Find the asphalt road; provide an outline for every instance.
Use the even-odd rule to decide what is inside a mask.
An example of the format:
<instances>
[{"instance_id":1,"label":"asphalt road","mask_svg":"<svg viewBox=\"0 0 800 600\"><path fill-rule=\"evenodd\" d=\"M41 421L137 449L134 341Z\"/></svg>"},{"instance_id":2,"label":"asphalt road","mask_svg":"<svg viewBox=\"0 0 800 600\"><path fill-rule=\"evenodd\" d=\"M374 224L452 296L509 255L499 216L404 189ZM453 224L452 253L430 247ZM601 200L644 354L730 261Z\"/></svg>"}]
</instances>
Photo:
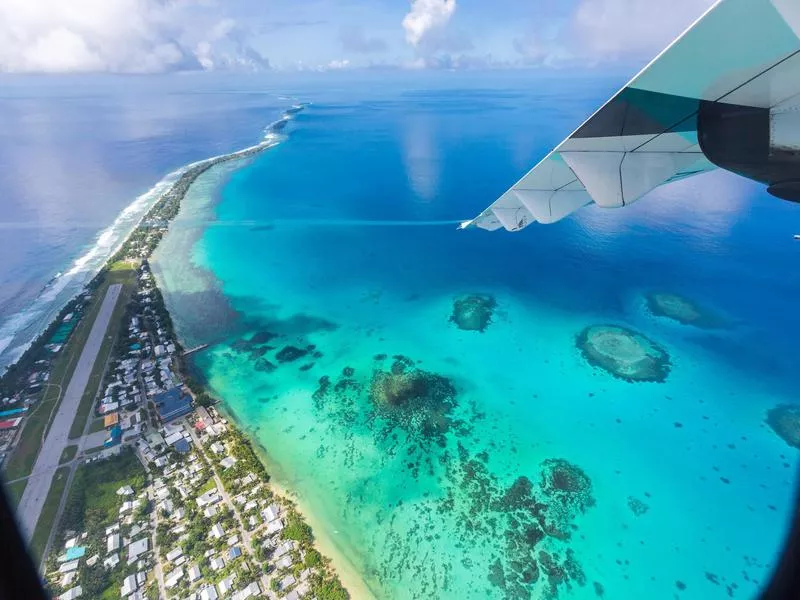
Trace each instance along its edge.
<instances>
[{"instance_id":1,"label":"asphalt road","mask_svg":"<svg viewBox=\"0 0 800 600\"><path fill-rule=\"evenodd\" d=\"M114 284L109 287L86 342L74 371L35 463L17 510L17 517L27 541L31 540L64 448L68 445L69 432L105 336L114 309L122 289L121 284Z\"/></svg>"}]
</instances>

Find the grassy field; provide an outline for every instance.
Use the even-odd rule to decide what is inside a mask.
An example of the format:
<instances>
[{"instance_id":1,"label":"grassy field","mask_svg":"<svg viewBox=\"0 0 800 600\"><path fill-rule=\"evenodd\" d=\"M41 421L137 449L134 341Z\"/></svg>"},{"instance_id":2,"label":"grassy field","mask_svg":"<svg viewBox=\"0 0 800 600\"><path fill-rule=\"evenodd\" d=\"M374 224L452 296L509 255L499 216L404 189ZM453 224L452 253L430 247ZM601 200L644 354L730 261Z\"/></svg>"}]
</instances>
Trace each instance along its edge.
<instances>
[{"instance_id":1,"label":"grassy field","mask_svg":"<svg viewBox=\"0 0 800 600\"><path fill-rule=\"evenodd\" d=\"M58 464L63 464L72 460L73 460L77 453L78 447L77 445L67 445L64 449L60 458L60 463Z\"/></svg>"},{"instance_id":2,"label":"grassy field","mask_svg":"<svg viewBox=\"0 0 800 600\"><path fill-rule=\"evenodd\" d=\"M17 504L18 505L27 484L27 480L21 480L13 483L5 485L5 490L8 496L9 500L16 509Z\"/></svg>"},{"instance_id":3,"label":"grassy field","mask_svg":"<svg viewBox=\"0 0 800 600\"><path fill-rule=\"evenodd\" d=\"M94 433L100 431L104 429L104 418L100 418L92 421L89 427L88 433Z\"/></svg>"},{"instance_id":4,"label":"grassy field","mask_svg":"<svg viewBox=\"0 0 800 600\"><path fill-rule=\"evenodd\" d=\"M109 285L116 283L123 283L124 287L108 329L114 333L119 330L119 321L130 294L136 283L135 270L129 265L125 268L119 267L109 273L94 295L82 318L64 347L54 361L48 384L39 400L27 416L20 440L9 459L5 469L6 479L11 480L29 475L34 464L51 419L72 376L79 356L86 342ZM102 368L111 346L106 340L101 348L98 360L87 388L91 390L93 379L95 391L99 375L94 372L99 364L102 374ZM92 395L87 403L83 398L78 413L83 415L83 424L91 408ZM72 435L72 428L69 437L78 437Z\"/></svg>"},{"instance_id":5,"label":"grassy field","mask_svg":"<svg viewBox=\"0 0 800 600\"><path fill-rule=\"evenodd\" d=\"M69 472L69 467L60 467L56 471L44 505L35 529L31 542L30 549L37 561L41 561L41 559L51 531L55 524L55 520L59 504L66 485Z\"/></svg>"},{"instance_id":6,"label":"grassy field","mask_svg":"<svg viewBox=\"0 0 800 600\"><path fill-rule=\"evenodd\" d=\"M102 344L70 430L69 439L79 438L83 433L86 422L92 412L94 402L102 379L106 364L113 349L114 343L122 325L122 319L127 304L132 294L136 289L136 274L135 267L130 263L119 261L111 266L103 286L119 283L123 284L123 288L116 306L112 315L106 336Z\"/></svg>"}]
</instances>

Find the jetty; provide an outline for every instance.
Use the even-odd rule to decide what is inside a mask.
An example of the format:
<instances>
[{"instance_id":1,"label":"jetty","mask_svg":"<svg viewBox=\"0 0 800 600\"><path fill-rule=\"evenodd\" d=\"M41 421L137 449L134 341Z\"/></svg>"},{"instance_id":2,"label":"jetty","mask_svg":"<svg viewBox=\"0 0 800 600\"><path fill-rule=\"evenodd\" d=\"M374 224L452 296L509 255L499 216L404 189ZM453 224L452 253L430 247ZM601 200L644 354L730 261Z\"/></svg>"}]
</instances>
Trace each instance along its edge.
<instances>
[{"instance_id":1,"label":"jetty","mask_svg":"<svg viewBox=\"0 0 800 600\"><path fill-rule=\"evenodd\" d=\"M207 344L201 344L199 345L194 347L190 349L184 351L182 354L183 357L186 357L197 352L204 350L210 346Z\"/></svg>"}]
</instances>

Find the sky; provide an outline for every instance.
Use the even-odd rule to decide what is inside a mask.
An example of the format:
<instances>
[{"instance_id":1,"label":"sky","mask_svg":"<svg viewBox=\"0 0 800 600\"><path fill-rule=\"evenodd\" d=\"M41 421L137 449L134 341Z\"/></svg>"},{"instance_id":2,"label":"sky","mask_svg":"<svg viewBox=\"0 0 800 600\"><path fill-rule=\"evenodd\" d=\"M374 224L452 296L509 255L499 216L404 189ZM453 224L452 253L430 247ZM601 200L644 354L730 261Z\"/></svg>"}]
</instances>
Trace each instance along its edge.
<instances>
[{"instance_id":1,"label":"sky","mask_svg":"<svg viewBox=\"0 0 800 600\"><path fill-rule=\"evenodd\" d=\"M146 73L197 70L327 70L373 68L398 69L541 68L595 67L617 62L642 66L713 4L713 0L68 0L0 0L0 72L93 72Z\"/></svg>"}]
</instances>

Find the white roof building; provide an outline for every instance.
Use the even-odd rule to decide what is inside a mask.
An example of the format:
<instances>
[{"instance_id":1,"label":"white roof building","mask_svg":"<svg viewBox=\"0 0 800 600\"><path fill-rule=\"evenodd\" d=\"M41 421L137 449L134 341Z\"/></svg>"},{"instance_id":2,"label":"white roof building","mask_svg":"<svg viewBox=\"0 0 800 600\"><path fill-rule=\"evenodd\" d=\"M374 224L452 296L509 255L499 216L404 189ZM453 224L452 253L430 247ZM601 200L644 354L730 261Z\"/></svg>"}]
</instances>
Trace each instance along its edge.
<instances>
[{"instance_id":1,"label":"white roof building","mask_svg":"<svg viewBox=\"0 0 800 600\"><path fill-rule=\"evenodd\" d=\"M124 579L123 584L120 590L121 595L124 597L128 596L137 590L138 586L137 584L135 575L129 575Z\"/></svg>"},{"instance_id":2,"label":"white roof building","mask_svg":"<svg viewBox=\"0 0 800 600\"><path fill-rule=\"evenodd\" d=\"M145 537L131 543L128 550L128 563L132 562L140 555L146 552L149 547L148 543L148 539L149 538Z\"/></svg>"},{"instance_id":3,"label":"white roof building","mask_svg":"<svg viewBox=\"0 0 800 600\"><path fill-rule=\"evenodd\" d=\"M230 576L221 580L217 585L219 592L220 596L224 596L232 590L234 580L233 576Z\"/></svg>"},{"instance_id":4,"label":"white roof building","mask_svg":"<svg viewBox=\"0 0 800 600\"><path fill-rule=\"evenodd\" d=\"M228 456L226 457L220 461L220 465L224 468L222 469L227 469L231 467L237 462L236 458Z\"/></svg>"},{"instance_id":5,"label":"white roof building","mask_svg":"<svg viewBox=\"0 0 800 600\"><path fill-rule=\"evenodd\" d=\"M59 600L73 600L82 596L82 586L77 586L70 589L66 591L66 592L59 596Z\"/></svg>"},{"instance_id":6,"label":"white roof building","mask_svg":"<svg viewBox=\"0 0 800 600\"><path fill-rule=\"evenodd\" d=\"M111 569L115 567L120 561L118 553L114 553L109 556L103 561L103 565L107 568Z\"/></svg>"},{"instance_id":7,"label":"white roof building","mask_svg":"<svg viewBox=\"0 0 800 600\"><path fill-rule=\"evenodd\" d=\"M110 553L118 551L120 547L120 535L117 533L113 533L107 537L107 553Z\"/></svg>"},{"instance_id":8,"label":"white roof building","mask_svg":"<svg viewBox=\"0 0 800 600\"><path fill-rule=\"evenodd\" d=\"M220 557L215 557L210 560L210 565L211 569L216 571L224 568L225 564L224 559Z\"/></svg>"},{"instance_id":9,"label":"white roof building","mask_svg":"<svg viewBox=\"0 0 800 600\"><path fill-rule=\"evenodd\" d=\"M59 568L59 573L65 573L77 570L79 565L79 559L63 563Z\"/></svg>"},{"instance_id":10,"label":"white roof building","mask_svg":"<svg viewBox=\"0 0 800 600\"><path fill-rule=\"evenodd\" d=\"M280 511L278 505L273 503L263 510L263 514L265 521L270 522L278 518Z\"/></svg>"},{"instance_id":11,"label":"white roof building","mask_svg":"<svg viewBox=\"0 0 800 600\"><path fill-rule=\"evenodd\" d=\"M199 600L217 600L218 596L215 587L212 585L208 585L201 590L199 594Z\"/></svg>"},{"instance_id":12,"label":"white roof building","mask_svg":"<svg viewBox=\"0 0 800 600\"><path fill-rule=\"evenodd\" d=\"M169 562L173 562L182 556L182 551L180 547L177 547L172 550L166 554L166 558Z\"/></svg>"},{"instance_id":13,"label":"white roof building","mask_svg":"<svg viewBox=\"0 0 800 600\"><path fill-rule=\"evenodd\" d=\"M213 537L218 539L224 536L225 532L221 525L218 523L212 527L210 534Z\"/></svg>"},{"instance_id":14,"label":"white roof building","mask_svg":"<svg viewBox=\"0 0 800 600\"><path fill-rule=\"evenodd\" d=\"M175 586L184 575L183 568L179 567L165 576L164 584L166 588L171 588Z\"/></svg>"},{"instance_id":15,"label":"white roof building","mask_svg":"<svg viewBox=\"0 0 800 600\"><path fill-rule=\"evenodd\" d=\"M190 584L197 580L201 577L201 571L197 565L191 565L188 570L188 577Z\"/></svg>"}]
</instances>

